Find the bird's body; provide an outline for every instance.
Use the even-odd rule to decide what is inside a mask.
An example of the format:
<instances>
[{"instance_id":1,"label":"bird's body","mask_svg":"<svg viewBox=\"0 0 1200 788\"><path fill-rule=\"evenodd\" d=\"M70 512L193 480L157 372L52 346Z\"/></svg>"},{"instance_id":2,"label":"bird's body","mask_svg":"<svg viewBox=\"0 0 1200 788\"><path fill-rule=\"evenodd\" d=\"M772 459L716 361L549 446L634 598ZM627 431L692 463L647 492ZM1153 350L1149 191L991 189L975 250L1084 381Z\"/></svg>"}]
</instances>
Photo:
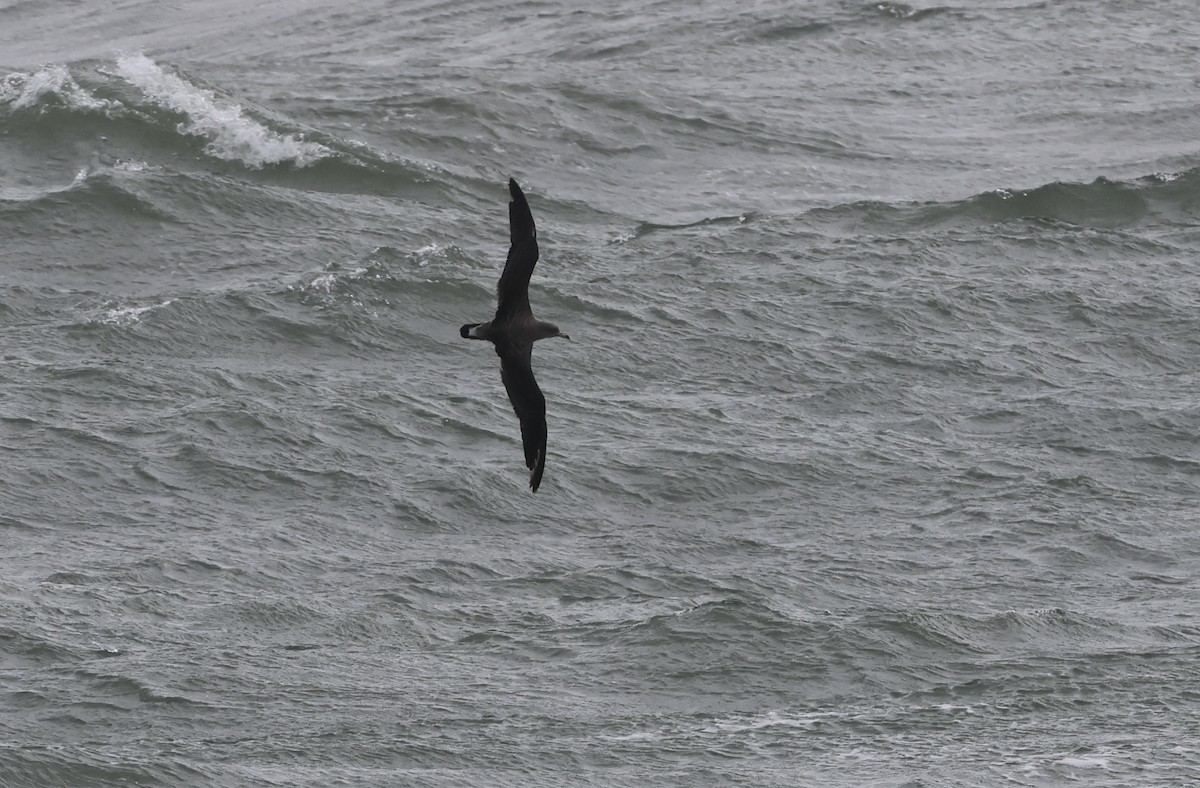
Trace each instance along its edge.
<instances>
[{"instance_id":1,"label":"bird's body","mask_svg":"<svg viewBox=\"0 0 1200 788\"><path fill-rule=\"evenodd\" d=\"M534 341L552 337L570 338L554 325L534 318L528 299L528 283L538 258L536 230L527 200L515 180L509 179L511 199L509 206L511 247L497 288L498 306L492 322L463 325L460 330L461 337L491 341L501 361L501 377L514 410L520 421L526 463L531 472L529 488L536 493L544 471L547 437L544 397L533 374L530 362Z\"/></svg>"}]
</instances>

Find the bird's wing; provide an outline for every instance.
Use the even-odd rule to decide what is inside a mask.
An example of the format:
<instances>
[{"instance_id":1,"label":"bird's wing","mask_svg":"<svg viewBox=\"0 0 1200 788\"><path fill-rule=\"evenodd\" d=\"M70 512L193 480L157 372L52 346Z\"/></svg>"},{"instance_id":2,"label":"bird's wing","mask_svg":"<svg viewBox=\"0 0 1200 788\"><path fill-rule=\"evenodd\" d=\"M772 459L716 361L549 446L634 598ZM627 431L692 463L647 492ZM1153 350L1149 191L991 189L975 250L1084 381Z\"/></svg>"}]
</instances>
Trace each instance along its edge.
<instances>
[{"instance_id":1,"label":"bird's wing","mask_svg":"<svg viewBox=\"0 0 1200 788\"><path fill-rule=\"evenodd\" d=\"M531 314L528 293L528 284L538 258L538 249L534 221L526 198L515 180L510 179L509 186L512 199L509 204L510 232L511 244L504 269L498 283L498 306L494 322L499 323L505 322L522 313Z\"/></svg>"},{"instance_id":2,"label":"bird's wing","mask_svg":"<svg viewBox=\"0 0 1200 788\"><path fill-rule=\"evenodd\" d=\"M531 366L531 345L501 354L501 373L503 382L514 410L520 421L522 438L527 467L531 470L530 489L536 493L544 471L547 437L545 399L536 381Z\"/></svg>"}]
</instances>

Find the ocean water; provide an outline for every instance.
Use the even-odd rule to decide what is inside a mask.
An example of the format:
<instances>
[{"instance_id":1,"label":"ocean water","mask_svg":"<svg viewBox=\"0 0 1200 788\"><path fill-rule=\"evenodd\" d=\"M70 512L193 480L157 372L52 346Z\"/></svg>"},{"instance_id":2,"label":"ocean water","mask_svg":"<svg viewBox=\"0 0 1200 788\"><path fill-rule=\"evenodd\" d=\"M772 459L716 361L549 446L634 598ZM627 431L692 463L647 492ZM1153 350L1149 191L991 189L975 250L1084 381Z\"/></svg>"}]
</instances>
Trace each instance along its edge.
<instances>
[{"instance_id":1,"label":"ocean water","mask_svg":"<svg viewBox=\"0 0 1200 788\"><path fill-rule=\"evenodd\" d=\"M993 786L1180 786L1200 782L1200 141L1200 16L1183 0L903 3L462 2L90 3L0 0L0 786ZM530 495L518 431L490 347L459 338L459 324L488 319L507 246L506 180L522 183L538 223L541 257L530 288L534 310L574 339L539 344L533 364L548 401L549 457L541 490Z\"/></svg>"}]
</instances>

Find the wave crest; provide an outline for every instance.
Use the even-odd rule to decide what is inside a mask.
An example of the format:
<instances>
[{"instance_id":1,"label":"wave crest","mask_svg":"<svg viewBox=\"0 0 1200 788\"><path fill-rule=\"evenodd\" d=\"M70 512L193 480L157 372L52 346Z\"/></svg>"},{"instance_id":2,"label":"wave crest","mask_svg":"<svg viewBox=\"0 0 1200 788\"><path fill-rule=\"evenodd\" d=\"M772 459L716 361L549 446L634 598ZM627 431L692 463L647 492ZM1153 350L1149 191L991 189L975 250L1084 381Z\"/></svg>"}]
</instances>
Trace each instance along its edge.
<instances>
[{"instance_id":1,"label":"wave crest","mask_svg":"<svg viewBox=\"0 0 1200 788\"><path fill-rule=\"evenodd\" d=\"M1191 223L1200 186L1200 167L1183 172L1168 174L1157 173L1129 181L1099 177L1090 183L1050 182L1029 189L994 189L959 200L921 203L911 202L889 203L865 201L814 209L808 212L810 218L821 220L866 222L873 225L929 228L999 224L1014 222L1056 223L1076 227L1115 229L1180 222Z\"/></svg>"},{"instance_id":2,"label":"wave crest","mask_svg":"<svg viewBox=\"0 0 1200 788\"><path fill-rule=\"evenodd\" d=\"M16 72L5 75L0 81L0 105L8 105L11 110L25 110L55 102L68 108L89 111L103 111L119 106L114 102L99 98L78 84L64 65L50 65L31 73Z\"/></svg>"},{"instance_id":3,"label":"wave crest","mask_svg":"<svg viewBox=\"0 0 1200 788\"><path fill-rule=\"evenodd\" d=\"M275 132L247 115L239 104L223 102L211 91L192 84L177 75L169 73L148 57L138 54L120 56L116 62L118 75L141 91L151 103L187 117L176 129L182 134L206 138L205 152L213 157L230 161L239 161L252 168L284 163L305 167L335 155L333 151L321 144L305 140L299 135Z\"/></svg>"}]
</instances>

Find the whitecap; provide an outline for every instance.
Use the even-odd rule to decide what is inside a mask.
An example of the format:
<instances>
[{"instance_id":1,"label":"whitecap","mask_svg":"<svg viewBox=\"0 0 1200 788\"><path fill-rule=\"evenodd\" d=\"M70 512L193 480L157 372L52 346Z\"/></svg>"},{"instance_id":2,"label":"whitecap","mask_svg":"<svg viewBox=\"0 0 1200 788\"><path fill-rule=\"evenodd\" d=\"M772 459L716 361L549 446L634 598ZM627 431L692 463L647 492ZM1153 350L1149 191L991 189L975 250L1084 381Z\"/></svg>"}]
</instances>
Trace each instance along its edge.
<instances>
[{"instance_id":1,"label":"whitecap","mask_svg":"<svg viewBox=\"0 0 1200 788\"><path fill-rule=\"evenodd\" d=\"M169 299L159 303L138 307L109 307L102 312L96 321L107 325L128 326L139 322L144 314L163 307L173 303L174 299Z\"/></svg>"},{"instance_id":2,"label":"whitecap","mask_svg":"<svg viewBox=\"0 0 1200 788\"><path fill-rule=\"evenodd\" d=\"M434 242L413 251L410 255L416 259L418 266L423 267L427 266L432 259L446 256L447 248Z\"/></svg>"},{"instance_id":3,"label":"whitecap","mask_svg":"<svg viewBox=\"0 0 1200 788\"><path fill-rule=\"evenodd\" d=\"M126 172L137 173L145 171L148 167L147 162L136 160L119 160L112 165L112 169L117 171Z\"/></svg>"},{"instance_id":4,"label":"whitecap","mask_svg":"<svg viewBox=\"0 0 1200 788\"><path fill-rule=\"evenodd\" d=\"M165 71L151 59L141 54L120 56L117 61L117 73L129 83L140 89L147 99L161 107L185 115L187 120L177 126L180 133L209 139L204 151L214 157L228 161L239 161L253 168L288 162L302 168L333 155L330 149L320 144L303 140L300 136L277 133L245 114L240 105L220 100L212 91L195 86L178 76Z\"/></svg>"},{"instance_id":5,"label":"whitecap","mask_svg":"<svg viewBox=\"0 0 1200 788\"><path fill-rule=\"evenodd\" d=\"M334 264L331 269L316 273L307 274L294 284L287 287L289 291L311 294L315 293L318 304L327 305L333 302L335 291L349 282L360 280L369 272L366 268L360 267L344 271ZM350 303L356 306L360 306L361 302L355 295L349 294Z\"/></svg>"},{"instance_id":6,"label":"whitecap","mask_svg":"<svg viewBox=\"0 0 1200 788\"><path fill-rule=\"evenodd\" d=\"M337 276L332 273L324 273L313 278L306 286L308 289L319 290L326 292L331 292L337 281Z\"/></svg>"},{"instance_id":7,"label":"whitecap","mask_svg":"<svg viewBox=\"0 0 1200 788\"><path fill-rule=\"evenodd\" d=\"M1084 758L1086 757L1067 757L1062 759L1058 762L1062 765L1075 768L1104 769L1108 769L1108 759L1100 757Z\"/></svg>"},{"instance_id":8,"label":"whitecap","mask_svg":"<svg viewBox=\"0 0 1200 788\"><path fill-rule=\"evenodd\" d=\"M774 711L758 717L716 721L710 726L703 730L707 733L738 733L751 732L767 728L783 728L810 729L820 724L823 718L834 717L835 713L816 713L794 716L783 716Z\"/></svg>"},{"instance_id":9,"label":"whitecap","mask_svg":"<svg viewBox=\"0 0 1200 788\"><path fill-rule=\"evenodd\" d=\"M40 105L46 97L53 97L69 108L89 111L102 110L118 107L118 103L98 98L77 83L64 65L49 65L29 74L18 72L7 74L0 81L0 105L7 104L14 110L28 109Z\"/></svg>"}]
</instances>

